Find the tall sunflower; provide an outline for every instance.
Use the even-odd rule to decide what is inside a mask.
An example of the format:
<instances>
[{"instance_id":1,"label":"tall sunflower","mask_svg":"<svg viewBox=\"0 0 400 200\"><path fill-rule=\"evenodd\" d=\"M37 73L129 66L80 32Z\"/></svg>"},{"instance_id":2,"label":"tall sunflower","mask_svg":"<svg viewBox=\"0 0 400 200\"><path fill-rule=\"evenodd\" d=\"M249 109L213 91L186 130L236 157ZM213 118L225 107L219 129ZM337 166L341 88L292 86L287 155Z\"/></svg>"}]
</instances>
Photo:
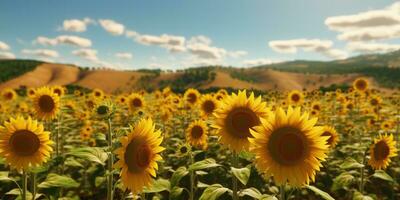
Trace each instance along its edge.
<instances>
[{"instance_id":1,"label":"tall sunflower","mask_svg":"<svg viewBox=\"0 0 400 200\"><path fill-rule=\"evenodd\" d=\"M5 121L4 126L0 126L0 156L4 157L7 163L13 168L19 171L26 170L33 166L39 166L49 158L52 151L52 147L51 146L52 142L49 138L50 133L44 130L43 125L38 123L37 121L30 118L25 119L22 117L14 118L10 118L6 123Z\"/></svg>"},{"instance_id":2,"label":"tall sunflower","mask_svg":"<svg viewBox=\"0 0 400 200\"><path fill-rule=\"evenodd\" d=\"M8 89L4 89L1 93L2 98L7 101L11 101L16 99L17 95L17 93L15 92L16 91L10 88L6 88Z\"/></svg>"},{"instance_id":3,"label":"tall sunflower","mask_svg":"<svg viewBox=\"0 0 400 200\"><path fill-rule=\"evenodd\" d=\"M239 94L233 94L224 98L219 107L214 114L215 118L216 118L212 127L219 129L217 132L220 136L220 142L228 147L232 150L237 152L243 150L247 150L249 146L249 142L247 138L252 136L250 133L249 129L260 124L260 119L266 117L268 112L267 110L266 103L261 100L261 97L255 98L253 92L248 98L245 90L237 92Z\"/></svg>"},{"instance_id":4,"label":"tall sunflower","mask_svg":"<svg viewBox=\"0 0 400 200\"><path fill-rule=\"evenodd\" d=\"M212 96L208 94L202 97L200 103L201 115L205 117L211 116L218 107L219 102Z\"/></svg>"},{"instance_id":5,"label":"tall sunflower","mask_svg":"<svg viewBox=\"0 0 400 200\"><path fill-rule=\"evenodd\" d=\"M327 136L330 138L327 140L327 144L328 144L330 148L334 148L337 144L339 140L339 136L337 132L334 127L328 126L324 126L324 127L323 131L322 136Z\"/></svg>"},{"instance_id":6,"label":"tall sunflower","mask_svg":"<svg viewBox=\"0 0 400 200\"><path fill-rule=\"evenodd\" d=\"M303 100L304 100L304 96L303 93L297 90L292 90L288 95L288 102L292 105L298 105L302 104Z\"/></svg>"},{"instance_id":7,"label":"tall sunflower","mask_svg":"<svg viewBox=\"0 0 400 200\"><path fill-rule=\"evenodd\" d=\"M142 119L135 128L131 128L130 133L120 139L122 146L115 151L119 159L115 165L116 168L122 168L120 175L123 185L129 189L135 194L139 193L144 187L150 185L152 181L151 177L155 177L158 166L157 161L163 160L160 154L164 149L161 145L163 139L162 139L160 130L155 130L155 125L151 119Z\"/></svg>"},{"instance_id":8,"label":"tall sunflower","mask_svg":"<svg viewBox=\"0 0 400 200\"><path fill-rule=\"evenodd\" d=\"M196 147L205 149L206 148L207 148L208 129L206 123L202 120L198 120L193 122L189 125L189 126L186 131L186 138L189 144Z\"/></svg>"},{"instance_id":9,"label":"tall sunflower","mask_svg":"<svg viewBox=\"0 0 400 200\"><path fill-rule=\"evenodd\" d=\"M391 161L391 157L393 157L397 156L396 141L394 141L393 136L394 135L379 135L378 138L375 138L373 143L370 148L370 159L368 162L371 166L372 168L377 169L384 169L388 166Z\"/></svg>"},{"instance_id":10,"label":"tall sunflower","mask_svg":"<svg viewBox=\"0 0 400 200\"><path fill-rule=\"evenodd\" d=\"M328 147L327 143L328 137L322 136L323 128L319 126L315 126L317 122L317 118L309 118L309 114L305 112L302 114L299 107L294 109L290 106L286 113L282 108L278 108L274 114L269 115L267 120L263 121L261 125L254 128L250 131L254 138L248 138L251 144L250 151L256 154L255 160L257 169L266 175L273 176L276 183L281 185L287 182L294 186L301 186L315 180L316 171L320 171L321 163L327 156Z\"/></svg>"},{"instance_id":11,"label":"tall sunflower","mask_svg":"<svg viewBox=\"0 0 400 200\"><path fill-rule=\"evenodd\" d=\"M135 113L138 110L143 109L145 105L145 101L143 96L139 94L135 93L132 93L132 94L128 96L128 101L129 111L130 109L131 113Z\"/></svg>"},{"instance_id":12,"label":"tall sunflower","mask_svg":"<svg viewBox=\"0 0 400 200\"><path fill-rule=\"evenodd\" d=\"M367 80L364 78L357 78L353 83L353 89L359 92L365 92L368 88L369 84Z\"/></svg>"},{"instance_id":13,"label":"tall sunflower","mask_svg":"<svg viewBox=\"0 0 400 200\"><path fill-rule=\"evenodd\" d=\"M184 94L184 98L186 103L191 106L197 105L195 104L198 103L200 97L200 93L195 89L191 88L187 90L186 90Z\"/></svg>"},{"instance_id":14,"label":"tall sunflower","mask_svg":"<svg viewBox=\"0 0 400 200\"><path fill-rule=\"evenodd\" d=\"M55 86L53 86L52 89L54 93L60 97L62 97L65 93L65 88L61 86L57 85Z\"/></svg>"},{"instance_id":15,"label":"tall sunflower","mask_svg":"<svg viewBox=\"0 0 400 200\"><path fill-rule=\"evenodd\" d=\"M36 115L40 119L46 120L50 120L55 118L59 110L59 96L54 93L50 88L47 87L37 88L35 96L33 98L33 103Z\"/></svg>"}]
</instances>

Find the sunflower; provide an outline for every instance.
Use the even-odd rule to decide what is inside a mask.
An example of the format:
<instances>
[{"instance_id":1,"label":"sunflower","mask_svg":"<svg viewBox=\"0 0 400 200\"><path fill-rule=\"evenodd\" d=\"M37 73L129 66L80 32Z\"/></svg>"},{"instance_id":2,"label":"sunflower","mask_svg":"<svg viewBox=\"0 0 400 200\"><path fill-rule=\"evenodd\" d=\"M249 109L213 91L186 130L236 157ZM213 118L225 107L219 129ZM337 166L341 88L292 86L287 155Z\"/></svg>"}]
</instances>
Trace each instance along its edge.
<instances>
[{"instance_id":1,"label":"sunflower","mask_svg":"<svg viewBox=\"0 0 400 200\"><path fill-rule=\"evenodd\" d=\"M53 86L52 89L54 93L60 97L61 97L65 94L65 90L64 87L60 86Z\"/></svg>"},{"instance_id":2,"label":"sunflower","mask_svg":"<svg viewBox=\"0 0 400 200\"><path fill-rule=\"evenodd\" d=\"M327 140L327 144L328 144L330 148L334 148L337 144L339 140L339 136L337 132L334 127L328 126L324 126L324 127L323 131L322 136L327 136L330 138Z\"/></svg>"},{"instance_id":3,"label":"sunflower","mask_svg":"<svg viewBox=\"0 0 400 200\"><path fill-rule=\"evenodd\" d=\"M316 171L320 171L321 161L324 161L327 156L328 147L327 143L328 137L322 136L323 131L323 127L315 126L317 122L317 118L309 118L309 114L305 112L302 114L299 107L294 109L290 106L286 113L282 108L278 108L274 114L269 115L268 119L263 121L261 125L254 128L250 131L254 138L248 138L251 144L250 151L256 154L255 160L257 169L266 175L272 175L277 184L281 185L287 182L292 185L298 187L305 184L309 184L310 180L314 182Z\"/></svg>"},{"instance_id":4,"label":"sunflower","mask_svg":"<svg viewBox=\"0 0 400 200\"><path fill-rule=\"evenodd\" d=\"M130 132L127 136L121 137L120 141L122 146L115 151L119 159L114 166L117 168L122 168L120 175L123 185L129 189L135 194L139 193L146 186L150 185L152 181L152 176L155 177L158 166L157 161L163 160L160 153L165 149L159 145L162 143L161 131L155 129L155 125L151 119L142 119L135 128L131 127Z\"/></svg>"},{"instance_id":5,"label":"sunflower","mask_svg":"<svg viewBox=\"0 0 400 200\"><path fill-rule=\"evenodd\" d=\"M186 90L184 94L184 98L186 102L187 103L191 106L197 105L195 104L199 101L200 93L195 89L191 88L187 90Z\"/></svg>"},{"instance_id":6,"label":"sunflower","mask_svg":"<svg viewBox=\"0 0 400 200\"><path fill-rule=\"evenodd\" d=\"M208 94L209 95L206 95L201 98L200 105L201 111L201 115L205 117L211 116L218 107L219 102L213 97L212 96Z\"/></svg>"},{"instance_id":7,"label":"sunflower","mask_svg":"<svg viewBox=\"0 0 400 200\"><path fill-rule=\"evenodd\" d=\"M28 169L33 166L38 166L45 162L49 158L52 151L51 146L52 142L49 138L50 132L44 131L43 125L38 123L37 121L30 118L25 119L22 117L18 117L16 118L10 118L6 123L5 121L4 126L0 126L0 156L4 157L6 161L11 167L16 169L20 172Z\"/></svg>"},{"instance_id":8,"label":"sunflower","mask_svg":"<svg viewBox=\"0 0 400 200\"><path fill-rule=\"evenodd\" d=\"M161 115L160 117L164 123L170 120L172 116L172 113L167 109L162 109L161 111Z\"/></svg>"},{"instance_id":9,"label":"sunflower","mask_svg":"<svg viewBox=\"0 0 400 200\"><path fill-rule=\"evenodd\" d=\"M312 102L311 106L312 110L321 111L321 103L319 102Z\"/></svg>"},{"instance_id":10,"label":"sunflower","mask_svg":"<svg viewBox=\"0 0 400 200\"><path fill-rule=\"evenodd\" d=\"M125 95L121 95L117 97L117 102L121 104L121 105L125 105L127 101L127 97Z\"/></svg>"},{"instance_id":11,"label":"sunflower","mask_svg":"<svg viewBox=\"0 0 400 200\"><path fill-rule=\"evenodd\" d=\"M369 83L368 82L365 78L357 78L353 83L353 89L359 92L365 92L368 88Z\"/></svg>"},{"instance_id":12,"label":"sunflower","mask_svg":"<svg viewBox=\"0 0 400 200\"><path fill-rule=\"evenodd\" d=\"M302 103L304 99L304 97L303 93L297 90L292 90L288 95L288 101L289 103L294 105L298 105L302 104Z\"/></svg>"},{"instance_id":13,"label":"sunflower","mask_svg":"<svg viewBox=\"0 0 400 200\"><path fill-rule=\"evenodd\" d=\"M392 125L391 121L387 120L381 123L381 129L386 130L384 131L388 131L392 129Z\"/></svg>"},{"instance_id":14,"label":"sunflower","mask_svg":"<svg viewBox=\"0 0 400 200\"><path fill-rule=\"evenodd\" d=\"M128 98L128 102L129 110L133 113L137 112L136 111L141 109L144 108L145 104L145 101L143 96L139 94L135 93L132 93Z\"/></svg>"},{"instance_id":15,"label":"sunflower","mask_svg":"<svg viewBox=\"0 0 400 200\"><path fill-rule=\"evenodd\" d=\"M50 120L55 118L59 110L59 96L56 95L50 88L46 87L41 87L43 88L38 88L34 97L33 96L33 101L35 112L38 118L45 120Z\"/></svg>"},{"instance_id":16,"label":"sunflower","mask_svg":"<svg viewBox=\"0 0 400 200\"><path fill-rule=\"evenodd\" d=\"M16 99L17 95L17 92L16 94L15 90L9 88L4 90L1 93L2 98L7 101L12 101Z\"/></svg>"},{"instance_id":17,"label":"sunflower","mask_svg":"<svg viewBox=\"0 0 400 200\"><path fill-rule=\"evenodd\" d=\"M369 100L370 105L373 106L379 106L382 102L382 101L381 97L374 95L375 96L371 96Z\"/></svg>"},{"instance_id":18,"label":"sunflower","mask_svg":"<svg viewBox=\"0 0 400 200\"><path fill-rule=\"evenodd\" d=\"M393 140L393 135L379 135L379 137L374 139L374 143L371 145L370 150L370 159L368 162L371 166L372 168L377 169L384 169L388 166L391 161L391 157L393 157L397 156L396 141Z\"/></svg>"},{"instance_id":19,"label":"sunflower","mask_svg":"<svg viewBox=\"0 0 400 200\"><path fill-rule=\"evenodd\" d=\"M202 120L198 120L193 122L189 125L189 126L186 131L186 138L189 144L195 147L201 148L204 149L207 147L208 129L206 123Z\"/></svg>"},{"instance_id":20,"label":"sunflower","mask_svg":"<svg viewBox=\"0 0 400 200\"><path fill-rule=\"evenodd\" d=\"M34 96L36 92L34 88L28 88L26 92L26 95L30 98L34 97Z\"/></svg>"},{"instance_id":21,"label":"sunflower","mask_svg":"<svg viewBox=\"0 0 400 200\"><path fill-rule=\"evenodd\" d=\"M94 89L92 93L92 96L98 99L99 99L103 98L104 94L104 92L102 90L98 89Z\"/></svg>"},{"instance_id":22,"label":"sunflower","mask_svg":"<svg viewBox=\"0 0 400 200\"><path fill-rule=\"evenodd\" d=\"M266 117L268 112L265 102L262 102L261 97L255 98L253 93L251 93L250 97L247 97L245 90L237 92L239 94L233 94L230 96L225 97L220 106L214 113L215 118L216 118L212 127L217 128L217 132L220 136L220 142L224 145L228 146L232 150L238 152L242 150L247 150L249 146L249 142L247 138L252 136L250 133L249 129L260 124L260 119Z\"/></svg>"},{"instance_id":23,"label":"sunflower","mask_svg":"<svg viewBox=\"0 0 400 200\"><path fill-rule=\"evenodd\" d=\"M83 126L80 131L80 136L82 140L88 140L90 139L93 132L93 129L90 124L87 124Z\"/></svg>"}]
</instances>

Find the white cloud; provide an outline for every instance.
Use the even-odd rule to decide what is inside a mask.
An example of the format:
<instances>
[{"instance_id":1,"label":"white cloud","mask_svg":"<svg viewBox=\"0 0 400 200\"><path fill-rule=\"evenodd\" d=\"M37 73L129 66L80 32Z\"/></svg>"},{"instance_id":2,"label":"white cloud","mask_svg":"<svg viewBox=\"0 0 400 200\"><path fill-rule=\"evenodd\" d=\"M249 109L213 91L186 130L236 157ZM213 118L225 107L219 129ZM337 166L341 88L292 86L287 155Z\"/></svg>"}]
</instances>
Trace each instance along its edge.
<instances>
[{"instance_id":1,"label":"white cloud","mask_svg":"<svg viewBox=\"0 0 400 200\"><path fill-rule=\"evenodd\" d=\"M76 46L81 47L90 47L92 44L91 40L89 40L89 39L76 36L64 35L57 37L57 42L60 44L67 44Z\"/></svg>"},{"instance_id":2,"label":"white cloud","mask_svg":"<svg viewBox=\"0 0 400 200\"><path fill-rule=\"evenodd\" d=\"M332 47L333 43L333 42L329 40L311 39L295 39L293 40L281 40L271 41L269 42L269 46L274 50L281 53L296 53L298 49L298 48L302 49L306 51L322 51L327 50Z\"/></svg>"},{"instance_id":3,"label":"white cloud","mask_svg":"<svg viewBox=\"0 0 400 200\"><path fill-rule=\"evenodd\" d=\"M142 35L136 32L130 32L126 35L129 37L134 38L135 41L141 44L146 45L154 45L162 47L167 49L171 52L182 52L186 50L185 46L185 37L166 34L163 34L159 36L153 35Z\"/></svg>"},{"instance_id":4,"label":"white cloud","mask_svg":"<svg viewBox=\"0 0 400 200\"><path fill-rule=\"evenodd\" d=\"M0 41L0 50L1 50L5 51L10 49L9 45L4 42Z\"/></svg>"},{"instance_id":5,"label":"white cloud","mask_svg":"<svg viewBox=\"0 0 400 200\"><path fill-rule=\"evenodd\" d=\"M81 37L69 35L62 35L55 38L54 39L41 36L37 37L37 38L34 42L45 46L49 46L47 45L53 46L61 44L66 44L74 46L83 47L90 47L92 44L91 40Z\"/></svg>"},{"instance_id":6,"label":"white cloud","mask_svg":"<svg viewBox=\"0 0 400 200\"><path fill-rule=\"evenodd\" d=\"M122 59L132 59L133 57L134 56L130 53L126 52L119 52L121 53L117 53L116 52L115 57Z\"/></svg>"},{"instance_id":7,"label":"white cloud","mask_svg":"<svg viewBox=\"0 0 400 200\"><path fill-rule=\"evenodd\" d=\"M325 20L325 24L332 30L341 32L337 37L337 39L351 42L360 41L371 41L391 39L396 38L400 38L400 2L397 2L386 8L382 9L363 12L357 14L351 15L337 16L329 17Z\"/></svg>"},{"instance_id":8,"label":"white cloud","mask_svg":"<svg viewBox=\"0 0 400 200\"><path fill-rule=\"evenodd\" d=\"M332 48L333 44L333 42L329 40L311 39L294 39L292 40L281 40L271 41L269 42L269 46L275 51L281 53L287 53L292 54L297 53L298 49L301 49L308 52L316 52L333 59L343 59L347 57L348 56L346 52L342 50Z\"/></svg>"},{"instance_id":9,"label":"white cloud","mask_svg":"<svg viewBox=\"0 0 400 200\"><path fill-rule=\"evenodd\" d=\"M0 52L0 59L15 59L16 57L13 53L7 52Z\"/></svg>"},{"instance_id":10,"label":"white cloud","mask_svg":"<svg viewBox=\"0 0 400 200\"><path fill-rule=\"evenodd\" d=\"M94 21L92 19L88 18L84 18L83 20L75 19L64 20L62 30L66 31L77 32L85 32L89 23L94 23Z\"/></svg>"},{"instance_id":11,"label":"white cloud","mask_svg":"<svg viewBox=\"0 0 400 200\"><path fill-rule=\"evenodd\" d=\"M72 51L72 54L85 59L94 62L92 61L97 61L99 60L97 56L97 50L91 49L78 49L80 50L76 50Z\"/></svg>"},{"instance_id":12,"label":"white cloud","mask_svg":"<svg viewBox=\"0 0 400 200\"><path fill-rule=\"evenodd\" d=\"M261 58L260 59L246 60L243 61L243 65L248 66L253 66L266 65L276 63L280 61L275 61L271 59Z\"/></svg>"},{"instance_id":13,"label":"white cloud","mask_svg":"<svg viewBox=\"0 0 400 200\"><path fill-rule=\"evenodd\" d=\"M399 14L389 9L385 10L378 10L363 12L358 14L352 15L339 16L329 17L325 20L325 24L332 30L342 31L350 29L371 27L384 26L400 25L400 18Z\"/></svg>"},{"instance_id":14,"label":"white cloud","mask_svg":"<svg viewBox=\"0 0 400 200\"><path fill-rule=\"evenodd\" d=\"M244 56L248 54L248 52L244 51L231 51L233 52L228 52L228 56L232 57L233 58L238 58Z\"/></svg>"},{"instance_id":15,"label":"white cloud","mask_svg":"<svg viewBox=\"0 0 400 200\"><path fill-rule=\"evenodd\" d=\"M149 66L151 68L162 68L165 66L163 64L157 63L150 63Z\"/></svg>"},{"instance_id":16,"label":"white cloud","mask_svg":"<svg viewBox=\"0 0 400 200\"><path fill-rule=\"evenodd\" d=\"M356 42L352 42L347 45L347 48L352 51L356 52L365 53L384 53L393 51L398 50L400 49L400 45L389 44L379 43L374 43Z\"/></svg>"},{"instance_id":17,"label":"white cloud","mask_svg":"<svg viewBox=\"0 0 400 200\"><path fill-rule=\"evenodd\" d=\"M396 25L398 26L389 26L377 27L369 28L357 29L344 32L338 35L338 39L340 40L351 41L367 41L382 40L387 39L400 38L400 25Z\"/></svg>"},{"instance_id":18,"label":"white cloud","mask_svg":"<svg viewBox=\"0 0 400 200\"><path fill-rule=\"evenodd\" d=\"M54 58L59 57L59 55L57 51L46 49L36 49L32 50L28 49L23 49L21 52L24 54L38 56L46 58Z\"/></svg>"},{"instance_id":19,"label":"white cloud","mask_svg":"<svg viewBox=\"0 0 400 200\"><path fill-rule=\"evenodd\" d=\"M99 22L102 27L108 32L113 35L121 35L123 34L125 29L124 25L112 20L108 19L100 19Z\"/></svg>"},{"instance_id":20,"label":"white cloud","mask_svg":"<svg viewBox=\"0 0 400 200\"><path fill-rule=\"evenodd\" d=\"M211 45L212 41L211 39L203 35L200 35L192 37L188 42L188 45L194 44L198 44L198 43L206 45L209 45L207 46Z\"/></svg>"},{"instance_id":21,"label":"white cloud","mask_svg":"<svg viewBox=\"0 0 400 200\"><path fill-rule=\"evenodd\" d=\"M216 47L209 46L201 43L196 43L198 44L191 44L187 46L187 50L188 49L190 53L204 59L222 59L226 54L227 53L225 49Z\"/></svg>"}]
</instances>

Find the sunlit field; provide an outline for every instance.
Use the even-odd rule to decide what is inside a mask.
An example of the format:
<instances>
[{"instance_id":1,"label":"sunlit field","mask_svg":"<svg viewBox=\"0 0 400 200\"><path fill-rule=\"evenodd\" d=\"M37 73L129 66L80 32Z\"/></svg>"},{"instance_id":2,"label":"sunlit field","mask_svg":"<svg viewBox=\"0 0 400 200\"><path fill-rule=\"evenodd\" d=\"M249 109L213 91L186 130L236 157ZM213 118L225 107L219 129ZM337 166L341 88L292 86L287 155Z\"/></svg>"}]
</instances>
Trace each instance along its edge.
<instances>
[{"instance_id":1,"label":"sunlit field","mask_svg":"<svg viewBox=\"0 0 400 200\"><path fill-rule=\"evenodd\" d=\"M400 163L398 153L400 98L399 94L386 94L371 88L366 79L358 78L348 91L301 91L281 92L269 91L260 94L247 90L239 90L228 93L224 88L214 93L201 93L195 89L189 89L183 94L175 93L168 88L151 92L140 91L116 95L107 94L100 90L67 89L60 86L54 86L16 90L8 89L1 90L0 117L0 189L1 199L166 199L202 199L206 200L221 199L328 199L353 199L357 200L382 199L400 199Z\"/></svg>"}]
</instances>

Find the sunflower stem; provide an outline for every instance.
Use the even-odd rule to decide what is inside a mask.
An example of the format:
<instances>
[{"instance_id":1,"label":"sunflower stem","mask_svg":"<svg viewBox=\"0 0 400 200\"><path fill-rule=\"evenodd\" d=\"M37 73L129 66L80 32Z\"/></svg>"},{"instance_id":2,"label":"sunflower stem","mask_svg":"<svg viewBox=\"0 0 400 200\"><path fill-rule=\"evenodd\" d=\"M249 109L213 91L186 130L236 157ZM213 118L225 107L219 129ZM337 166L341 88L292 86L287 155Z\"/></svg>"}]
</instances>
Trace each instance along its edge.
<instances>
[{"instance_id":1,"label":"sunflower stem","mask_svg":"<svg viewBox=\"0 0 400 200\"><path fill-rule=\"evenodd\" d=\"M36 183L37 185L36 173L32 172L31 174L32 182L31 188L32 194L32 200L35 200L36 192Z\"/></svg>"},{"instance_id":2,"label":"sunflower stem","mask_svg":"<svg viewBox=\"0 0 400 200\"><path fill-rule=\"evenodd\" d=\"M109 152L108 167L108 171L109 175L108 176L107 193L107 200L112 200L113 198L113 172L112 174L113 166L113 162L112 145L112 131L111 118L108 118L108 142Z\"/></svg>"},{"instance_id":3,"label":"sunflower stem","mask_svg":"<svg viewBox=\"0 0 400 200\"><path fill-rule=\"evenodd\" d=\"M25 200L26 200L27 192L27 181L28 183L27 178L27 174L25 170L24 169L22 176L22 188L23 186L22 191L22 198L20 199Z\"/></svg>"},{"instance_id":4,"label":"sunflower stem","mask_svg":"<svg viewBox=\"0 0 400 200\"><path fill-rule=\"evenodd\" d=\"M233 189L233 200L237 200L239 199L238 194L238 181L235 175L232 173ZM232 161L233 167L238 168L238 156L236 152L233 152L233 163Z\"/></svg>"},{"instance_id":5,"label":"sunflower stem","mask_svg":"<svg viewBox=\"0 0 400 200\"><path fill-rule=\"evenodd\" d=\"M143 192L142 191L140 199L143 200L147 199L146 198L146 194Z\"/></svg>"},{"instance_id":6,"label":"sunflower stem","mask_svg":"<svg viewBox=\"0 0 400 200\"><path fill-rule=\"evenodd\" d=\"M359 188L360 193L363 194L364 186L364 173L365 167L364 167L366 159L366 157L368 153L368 147L367 149L364 153L363 157L362 164L363 165L360 170L361 175L361 179L360 183Z\"/></svg>"},{"instance_id":7,"label":"sunflower stem","mask_svg":"<svg viewBox=\"0 0 400 200\"><path fill-rule=\"evenodd\" d=\"M190 173L190 200L194 200L194 185L195 179L194 181L195 177L194 170L191 170ZM190 164L191 166L194 162L193 153L191 149L189 153L190 160Z\"/></svg>"},{"instance_id":8,"label":"sunflower stem","mask_svg":"<svg viewBox=\"0 0 400 200\"><path fill-rule=\"evenodd\" d=\"M285 184L281 184L283 185L280 185L280 200L285 200Z\"/></svg>"}]
</instances>

